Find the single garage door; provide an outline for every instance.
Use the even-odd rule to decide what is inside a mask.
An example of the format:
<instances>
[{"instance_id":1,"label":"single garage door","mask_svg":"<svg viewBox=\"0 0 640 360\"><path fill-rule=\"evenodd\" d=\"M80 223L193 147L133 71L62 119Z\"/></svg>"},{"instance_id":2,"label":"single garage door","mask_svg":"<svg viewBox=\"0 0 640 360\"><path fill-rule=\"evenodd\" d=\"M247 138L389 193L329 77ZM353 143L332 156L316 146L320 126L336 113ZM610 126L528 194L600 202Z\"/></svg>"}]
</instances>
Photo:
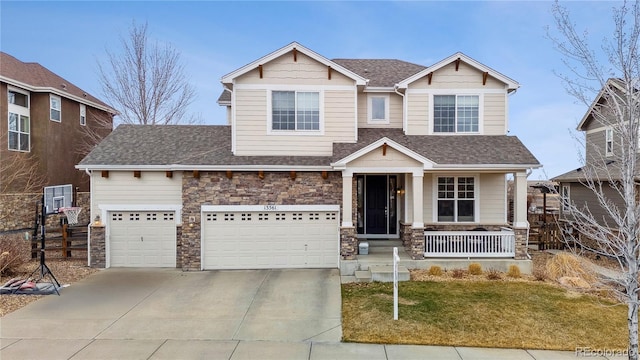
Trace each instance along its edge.
<instances>
[{"instance_id":1,"label":"single garage door","mask_svg":"<svg viewBox=\"0 0 640 360\"><path fill-rule=\"evenodd\" d=\"M110 266L115 267L176 267L176 224L174 212L109 212L109 244Z\"/></svg>"},{"instance_id":2,"label":"single garage door","mask_svg":"<svg viewBox=\"0 0 640 360\"><path fill-rule=\"evenodd\" d=\"M273 206L243 207L243 211L238 211L232 206L226 207L224 211L206 211L204 206L202 215L203 229L203 269L250 269L273 268L337 268L339 260L339 206L335 206L295 206L279 207Z\"/></svg>"}]
</instances>

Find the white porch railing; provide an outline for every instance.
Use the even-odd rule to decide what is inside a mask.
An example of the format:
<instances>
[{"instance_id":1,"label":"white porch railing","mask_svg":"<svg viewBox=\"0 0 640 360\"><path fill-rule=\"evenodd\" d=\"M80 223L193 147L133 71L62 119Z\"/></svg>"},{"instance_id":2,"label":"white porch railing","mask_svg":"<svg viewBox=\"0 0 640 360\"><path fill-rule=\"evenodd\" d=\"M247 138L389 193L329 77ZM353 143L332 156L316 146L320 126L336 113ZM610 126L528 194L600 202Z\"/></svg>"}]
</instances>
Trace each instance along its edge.
<instances>
[{"instance_id":1,"label":"white porch railing","mask_svg":"<svg viewBox=\"0 0 640 360\"><path fill-rule=\"evenodd\" d=\"M468 258L495 257L506 258L515 256L515 233L510 229L505 228L501 231L425 231L425 257L437 257Z\"/></svg>"}]
</instances>

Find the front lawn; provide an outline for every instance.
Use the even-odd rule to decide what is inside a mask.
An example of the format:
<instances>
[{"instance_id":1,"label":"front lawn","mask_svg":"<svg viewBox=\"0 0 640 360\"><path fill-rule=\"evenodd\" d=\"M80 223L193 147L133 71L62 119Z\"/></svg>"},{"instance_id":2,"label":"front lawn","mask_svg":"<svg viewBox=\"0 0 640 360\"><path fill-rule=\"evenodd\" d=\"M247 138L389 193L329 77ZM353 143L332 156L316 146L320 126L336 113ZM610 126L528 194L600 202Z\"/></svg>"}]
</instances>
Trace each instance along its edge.
<instances>
[{"instance_id":1,"label":"front lawn","mask_svg":"<svg viewBox=\"0 0 640 360\"><path fill-rule=\"evenodd\" d=\"M620 305L588 295L582 295L542 283L526 282L476 281L453 280L444 282L416 281L403 282L399 284L399 321L393 321L393 285L389 283L342 284L343 340L349 342L440 345L514 348L570 350L585 346L594 349L627 349L627 337L626 306Z\"/></svg>"}]
</instances>

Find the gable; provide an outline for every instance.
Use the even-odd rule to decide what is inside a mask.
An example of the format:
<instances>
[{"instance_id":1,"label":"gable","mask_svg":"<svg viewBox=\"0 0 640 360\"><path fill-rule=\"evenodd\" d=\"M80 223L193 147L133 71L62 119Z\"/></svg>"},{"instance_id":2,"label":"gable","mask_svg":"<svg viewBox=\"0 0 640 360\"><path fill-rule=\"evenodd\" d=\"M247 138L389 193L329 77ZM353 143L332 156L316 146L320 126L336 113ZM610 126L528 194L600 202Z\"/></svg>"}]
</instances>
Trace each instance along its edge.
<instances>
[{"instance_id":1,"label":"gable","mask_svg":"<svg viewBox=\"0 0 640 360\"><path fill-rule=\"evenodd\" d=\"M386 146L386 150L383 145L382 145L347 163L347 167L378 168L397 168L418 167L423 168L423 163L420 162L389 146Z\"/></svg>"},{"instance_id":2,"label":"gable","mask_svg":"<svg viewBox=\"0 0 640 360\"><path fill-rule=\"evenodd\" d=\"M454 61L432 72L427 73L422 77L407 85L412 89L417 88L446 89L477 89L475 88L505 90L505 83L488 74L485 76L483 71L466 63L461 61L457 66Z\"/></svg>"},{"instance_id":3,"label":"gable","mask_svg":"<svg viewBox=\"0 0 640 360\"><path fill-rule=\"evenodd\" d=\"M302 53L298 52L294 55L294 49L275 58L255 69L249 71L235 78L235 85L252 84L272 84L295 85L354 85L355 81L341 73Z\"/></svg>"}]
</instances>

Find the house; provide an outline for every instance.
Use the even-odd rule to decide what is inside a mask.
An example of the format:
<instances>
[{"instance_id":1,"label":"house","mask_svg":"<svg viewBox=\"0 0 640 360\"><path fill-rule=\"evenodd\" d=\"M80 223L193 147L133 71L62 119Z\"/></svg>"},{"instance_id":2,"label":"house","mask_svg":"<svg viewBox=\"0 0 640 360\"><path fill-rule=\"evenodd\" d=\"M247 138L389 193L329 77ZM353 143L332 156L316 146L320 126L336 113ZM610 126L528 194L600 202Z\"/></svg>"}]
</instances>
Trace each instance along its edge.
<instances>
[{"instance_id":1,"label":"house","mask_svg":"<svg viewBox=\"0 0 640 360\"><path fill-rule=\"evenodd\" d=\"M589 179L602 185L602 194L610 203L619 208L624 208L625 204L617 189L611 185L612 181L620 180L620 165L624 160L621 146L622 136L620 132L617 118L608 116L613 109L608 102L614 95L626 107L625 86L621 80L613 78L608 80L596 97L576 128L585 133L585 164L578 168L557 176L551 179L559 184L558 188L561 200L560 213L560 218L569 221L575 220L572 210L587 208L597 223L606 226L614 226L608 211L600 205L597 194L587 186Z\"/></svg>"},{"instance_id":2,"label":"house","mask_svg":"<svg viewBox=\"0 0 640 360\"><path fill-rule=\"evenodd\" d=\"M508 135L508 99L519 83L459 52L429 67L398 60L350 59L330 59L294 42L221 77L224 92L217 101L227 109L228 126L120 126L76 167L91 174L92 194L90 264L97 267L123 266L178 267L185 270L263 268L337 268L342 260L357 259L360 241L401 241L412 258L463 256L526 258L527 216L527 170L541 166L537 160L516 137ZM507 176L515 179L514 222L507 222ZM459 247L461 239L494 241L492 246Z\"/></svg>"},{"instance_id":3,"label":"house","mask_svg":"<svg viewBox=\"0 0 640 360\"><path fill-rule=\"evenodd\" d=\"M68 189L86 193L88 206L89 175L75 170L75 166L88 152L81 153L80 149L94 139L94 135L105 136L111 131L113 115L117 112L95 97L37 63L25 63L6 53L0 51L0 140L3 144L0 148L0 159L4 165L0 169L0 231L5 230L32 227L34 206L31 200L34 192L42 194L42 186L72 185L59 189L51 188L65 193L62 206L71 206ZM37 183L29 183L34 178L29 176L17 177L21 169L39 177Z\"/></svg>"}]
</instances>

